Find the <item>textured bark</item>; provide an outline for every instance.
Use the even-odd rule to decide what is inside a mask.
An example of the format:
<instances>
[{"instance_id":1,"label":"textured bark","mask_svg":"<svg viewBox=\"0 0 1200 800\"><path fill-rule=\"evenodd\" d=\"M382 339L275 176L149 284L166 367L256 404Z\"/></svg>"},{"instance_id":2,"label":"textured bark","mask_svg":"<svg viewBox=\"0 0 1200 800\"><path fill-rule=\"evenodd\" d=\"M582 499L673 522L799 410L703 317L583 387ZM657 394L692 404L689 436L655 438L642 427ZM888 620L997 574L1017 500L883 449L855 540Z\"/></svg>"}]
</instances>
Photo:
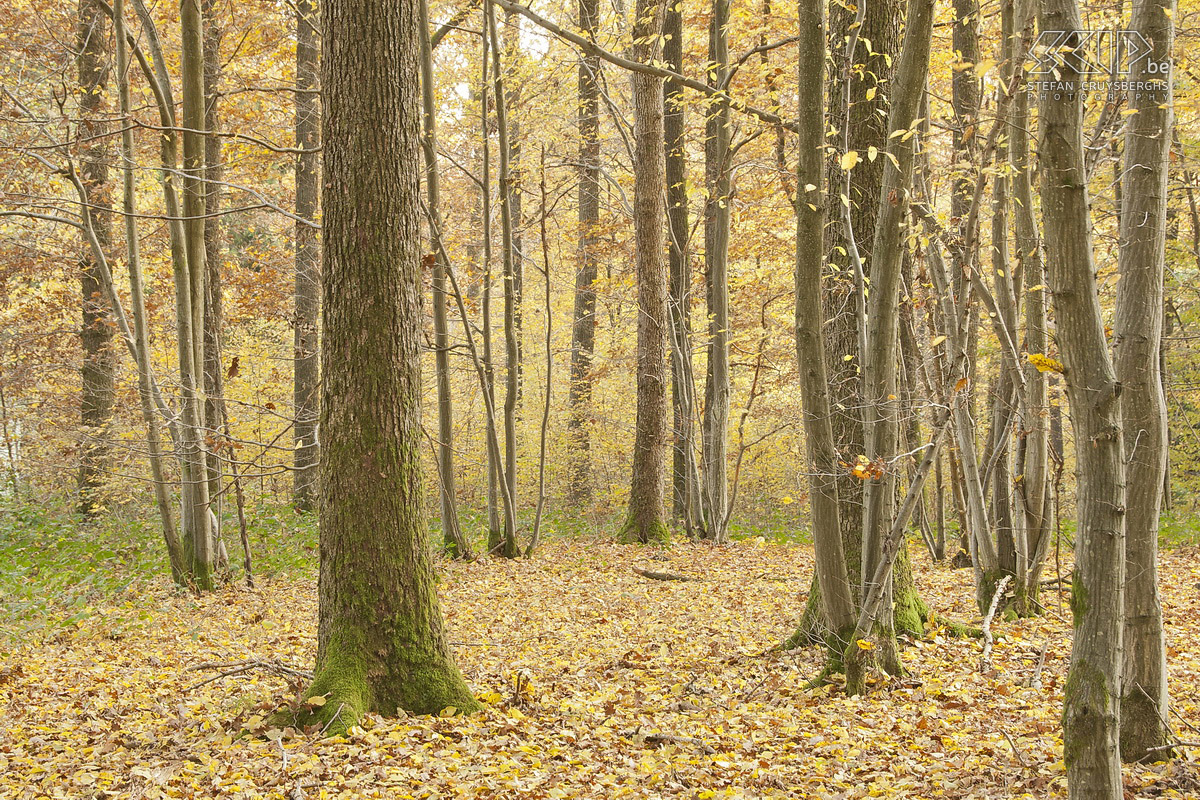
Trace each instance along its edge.
<instances>
[{"instance_id":1,"label":"textured bark","mask_svg":"<svg viewBox=\"0 0 1200 800\"><path fill-rule=\"evenodd\" d=\"M731 216L730 143L731 114L728 99L719 95L710 98L705 127L705 170L706 194L704 210L705 269L708 310L708 338L702 449L704 537L719 542L727 541L728 493L727 459L730 381L728 248ZM728 32L730 5L728 0L713 0L710 23L707 76L710 84L723 88L729 74Z\"/></svg>"},{"instance_id":2,"label":"textured bark","mask_svg":"<svg viewBox=\"0 0 1200 800\"><path fill-rule=\"evenodd\" d=\"M1108 352L1095 277L1082 129L1083 94L1070 91L1044 94L1040 111L1041 198L1046 237L1046 252L1060 351L1076 442L1078 530L1072 596L1075 632L1064 699L1064 752L1070 797L1082 800L1119 800L1122 796L1118 731L1123 629L1125 510L1125 464L1119 398L1120 389ZM1042 30L1077 32L1082 28L1076 0L1043 0L1039 22ZM1065 82L1082 80L1071 63L1063 63L1057 79Z\"/></svg>"},{"instance_id":3,"label":"textured bark","mask_svg":"<svg viewBox=\"0 0 1200 800\"><path fill-rule=\"evenodd\" d=\"M624 540L646 543L668 539L665 509L667 426L667 276L664 255L664 167L663 98L662 80L637 72L632 77L635 150L634 224L638 294L637 333L637 398L636 425L628 515L619 537ZM659 0L637 0L631 52L632 59L645 63L658 59L664 3Z\"/></svg>"},{"instance_id":4,"label":"textured bark","mask_svg":"<svg viewBox=\"0 0 1200 800\"><path fill-rule=\"evenodd\" d=\"M294 226L295 270L294 280L293 397L295 422L293 436L293 504L299 512L315 510L319 493L318 479L319 360L318 317L320 309L320 246L318 229L298 221ZM316 151L320 144L319 41L316 30L318 12L315 0L296 0L296 59L295 134L296 146L305 150L297 155L295 165L296 215L305 220L315 220L318 212L320 169L320 154Z\"/></svg>"},{"instance_id":5,"label":"textured bark","mask_svg":"<svg viewBox=\"0 0 1200 800\"><path fill-rule=\"evenodd\" d=\"M1127 464L1126 560L1124 642L1120 744L1123 759L1136 762L1162 750L1151 750L1169 742L1165 638L1158 586L1157 547L1167 451L1166 404L1162 389L1161 359L1168 166L1172 126L1171 75L1146 74L1146 63L1169 63L1173 45L1175 0L1140 0L1134 5L1132 27L1151 43L1151 53L1134 65L1131 81L1163 81L1164 91L1132 91L1127 102L1138 112L1129 118L1125 142L1126 165L1121 220L1117 305L1114 324L1116 369L1122 390L1121 408Z\"/></svg>"},{"instance_id":6,"label":"textured bark","mask_svg":"<svg viewBox=\"0 0 1200 800\"><path fill-rule=\"evenodd\" d=\"M600 153L599 130L599 99L600 58L586 53L581 59L578 70L578 124L580 143L578 206L578 263L575 282L575 297L573 321L569 401L571 412L567 428L573 448L569 490L571 502L580 505L591 499L590 427L592 385L590 373L594 349L596 294L593 286L598 274L597 236L596 227L599 223L599 163ZM598 0L580 0L578 8L580 29L590 40L596 37L599 14Z\"/></svg>"},{"instance_id":7,"label":"textured bark","mask_svg":"<svg viewBox=\"0 0 1200 800\"><path fill-rule=\"evenodd\" d=\"M821 606L830 631L828 646L832 660L839 660L849 642L845 640L857 620L842 540L837 487L838 463L832 430L821 303L821 274L824 266L823 241L825 224L824 169L825 116L823 98L825 79L825 13L823 0L804 0L800 5L799 79L800 139L797 186L809 187L797 202L797 238L795 282L795 331L807 450L813 536L816 559L817 585L821 586Z\"/></svg>"},{"instance_id":8,"label":"textured bark","mask_svg":"<svg viewBox=\"0 0 1200 800\"><path fill-rule=\"evenodd\" d=\"M108 427L113 413L116 359L113 348L108 306L103 296L99 268L88 244L84 242L79 264L82 305L81 337L83 348L82 367L80 460L77 484L79 493L77 509L86 519L94 516L104 504L100 496L111 456ZM77 29L80 137L80 177L86 189L91 223L101 247L107 251L112 241L111 187L109 177L110 145L106 136L109 127L104 119L106 90L110 76L108 46L108 19L97 0L79 0Z\"/></svg>"},{"instance_id":9,"label":"textured bark","mask_svg":"<svg viewBox=\"0 0 1200 800\"><path fill-rule=\"evenodd\" d=\"M322 6L324 115L323 369L320 537L319 620L316 677L306 696L328 695L313 717L331 734L353 726L364 711L436 713L450 706L466 712L478 707L455 667L445 639L425 526L420 403L421 266L418 132L419 0L327 0Z\"/></svg>"},{"instance_id":10,"label":"textured bark","mask_svg":"<svg viewBox=\"0 0 1200 800\"><path fill-rule=\"evenodd\" d=\"M181 59L184 195L184 244L187 256L183 275L176 274L178 344L182 387L183 447L182 462L184 541L188 556L191 580L201 589L212 589L216 550L210 526L204 410L201 397L203 389L205 294L206 274L204 160L205 137L203 133L205 120L203 29L200 0L181 0L180 18L182 49Z\"/></svg>"},{"instance_id":11,"label":"textured bark","mask_svg":"<svg viewBox=\"0 0 1200 800\"><path fill-rule=\"evenodd\" d=\"M428 218L433 255L432 274L432 313L434 333L435 367L438 419L437 459L443 543L443 550L452 557L469 559L472 555L470 546L459 525L453 457L453 402L451 393L449 355L450 342L447 313L447 256L442 240L442 221L440 207L440 179L437 162L436 112L432 55L427 1L420 0L420 29L423 142Z\"/></svg>"},{"instance_id":12,"label":"textured bark","mask_svg":"<svg viewBox=\"0 0 1200 800\"><path fill-rule=\"evenodd\" d=\"M693 421L694 391L691 340L691 287L692 275L689 250L689 221L684 98L682 85L673 79L664 83L664 126L666 157L665 167L668 223L669 299L671 320L670 339L671 360L673 453L672 464L672 498L673 518L682 522L689 535L697 527L694 519L699 493L694 481L697 469L693 444ZM682 11L678 3L669 3L664 15L663 59L668 68L677 73L682 72Z\"/></svg>"}]
</instances>

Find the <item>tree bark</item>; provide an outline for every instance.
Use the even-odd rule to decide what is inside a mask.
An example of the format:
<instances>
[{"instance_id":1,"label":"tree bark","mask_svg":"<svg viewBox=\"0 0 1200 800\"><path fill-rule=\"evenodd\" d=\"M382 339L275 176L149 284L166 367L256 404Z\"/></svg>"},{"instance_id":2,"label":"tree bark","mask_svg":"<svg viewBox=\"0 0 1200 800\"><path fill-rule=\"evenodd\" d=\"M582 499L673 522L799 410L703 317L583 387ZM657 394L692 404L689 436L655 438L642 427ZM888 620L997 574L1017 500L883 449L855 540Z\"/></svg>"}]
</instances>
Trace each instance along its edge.
<instances>
[{"instance_id":1,"label":"tree bark","mask_svg":"<svg viewBox=\"0 0 1200 800\"><path fill-rule=\"evenodd\" d=\"M318 229L298 221L294 227L294 274L293 399L295 421L293 437L293 504L298 511L313 511L319 499L318 473L319 451L317 424L319 417L319 360L318 317L320 310L320 246ZM320 47L316 27L318 12L316 0L296 0L296 57L295 134L296 146L302 149L295 161L296 216L315 221L318 211L320 171L320 140L319 57Z\"/></svg>"},{"instance_id":2,"label":"tree bark","mask_svg":"<svg viewBox=\"0 0 1200 800\"><path fill-rule=\"evenodd\" d=\"M635 249L638 292L637 336L637 410L628 516L619 536L622 540L646 543L666 540L669 536L665 517L666 451L668 439L667 420L667 277L664 260L664 174L663 89L661 79L641 73L632 74L635 149L634 174ZM664 3L659 0L636 0L631 58L645 64L658 58Z\"/></svg>"},{"instance_id":3,"label":"tree bark","mask_svg":"<svg viewBox=\"0 0 1200 800\"><path fill-rule=\"evenodd\" d=\"M423 140L428 220L433 253L432 276L432 313L434 333L435 366L438 418L437 460L441 505L441 521L444 552L454 558L470 559L472 555L470 545L459 524L453 456L453 404L450 380L449 352L450 344L447 311L447 257L442 238L443 232L440 205L440 178L437 163L436 109L433 83L434 79L427 0L420 0L420 27Z\"/></svg>"},{"instance_id":4,"label":"tree bark","mask_svg":"<svg viewBox=\"0 0 1200 800\"><path fill-rule=\"evenodd\" d=\"M727 98L717 95L710 98L705 127L705 167L706 195L704 209L705 267L708 310L708 340L702 446L704 537L720 543L727 540L728 477L727 473L729 398L730 393L728 244L731 217L730 142L731 113ZM724 87L729 73L728 34L730 0L713 0L709 31L708 67L706 71L710 84Z\"/></svg>"},{"instance_id":5,"label":"tree bark","mask_svg":"<svg viewBox=\"0 0 1200 800\"><path fill-rule=\"evenodd\" d=\"M425 526L420 414L421 251L419 187L419 0L327 0L322 7L324 119L323 369L320 536L319 621L315 680L305 695L329 698L310 715L328 733L344 732L372 709L388 716L401 709L422 715L452 707L463 713L478 708L453 662L446 642Z\"/></svg>"},{"instance_id":6,"label":"tree bark","mask_svg":"<svg viewBox=\"0 0 1200 800\"><path fill-rule=\"evenodd\" d=\"M797 233L795 287L795 316L796 346L803 405L803 417L807 447L812 525L818 583L821 587L821 607L830 632L827 644L831 661L839 663L857 619L842 540L837 479L839 471L831 421L828 378L825 363L824 321L821 306L821 279L824 262L825 199L824 194L825 157L824 70L826 39L824 1L804 0L800 5L799 79L800 141L796 187L802 187L797 204Z\"/></svg>"},{"instance_id":7,"label":"tree bark","mask_svg":"<svg viewBox=\"0 0 1200 800\"><path fill-rule=\"evenodd\" d=\"M682 522L689 535L697 528L695 517L698 495L693 476L697 473L693 443L693 426L694 390L691 341L691 270L689 248L690 229L689 224L685 122L686 116L682 84L669 78L664 85L665 174L667 199L671 369L673 450L672 467L672 498L673 518ZM683 67L683 28L682 11L678 3L669 3L664 15L663 60L671 71L681 74Z\"/></svg>"},{"instance_id":8,"label":"tree bark","mask_svg":"<svg viewBox=\"0 0 1200 800\"><path fill-rule=\"evenodd\" d=\"M1160 371L1164 289L1167 186L1173 114L1171 74L1147 74L1147 64L1170 63L1174 32L1175 0L1138 0L1134 6L1131 27L1151 43L1151 52L1133 66L1130 81L1162 81L1163 91L1130 91L1127 108L1137 111L1126 122L1124 187L1122 193L1118 287L1114 331L1116 371L1122 389L1121 408L1127 465L1126 559L1124 641L1120 744L1125 761L1140 761L1153 753L1168 754L1156 748L1169 742L1165 639L1158 583L1157 549L1167 450L1167 418Z\"/></svg>"},{"instance_id":9,"label":"tree bark","mask_svg":"<svg viewBox=\"0 0 1200 800\"><path fill-rule=\"evenodd\" d=\"M212 589L215 560L215 548L209 521L209 485L207 480L204 409L201 396L203 390L206 253L205 240L204 139L205 111L203 29L200 0L181 0L180 16L182 51L181 58L184 196L184 243L186 251L185 275L176 275L178 344L182 387L183 453L184 540L190 566L190 578L199 589Z\"/></svg>"},{"instance_id":10,"label":"tree bark","mask_svg":"<svg viewBox=\"0 0 1200 800\"><path fill-rule=\"evenodd\" d=\"M85 240L79 264L82 306L81 427L77 510L86 520L94 517L104 505L101 495L111 457L108 427L113 414L116 360L112 345L113 334L96 262ZM88 196L88 213L100 246L107 251L112 241L111 187L109 177L110 146L106 136L109 127L104 119L106 88L110 78L107 16L96 0L79 0L77 33L79 92L80 176Z\"/></svg>"},{"instance_id":11,"label":"tree bark","mask_svg":"<svg viewBox=\"0 0 1200 800\"><path fill-rule=\"evenodd\" d=\"M578 262L575 285L569 396L570 415L567 427L573 448L569 492L572 504L581 505L591 499L590 425L592 388L590 371L594 352L596 296L594 286L598 273L597 232L600 216L599 162L600 154L599 127L599 99L600 59L593 54L583 54L578 69L578 124L580 143L578 206ZM599 18L599 0L580 0L578 6L580 30L590 39L595 40Z\"/></svg>"},{"instance_id":12,"label":"tree bark","mask_svg":"<svg viewBox=\"0 0 1200 800\"><path fill-rule=\"evenodd\" d=\"M1057 325L1057 336L1076 441L1078 534L1071 600L1075 630L1064 700L1064 752L1070 797L1080 800L1119 800L1122 796L1119 744L1119 705L1121 681L1125 563L1125 460L1121 433L1120 388L1108 353L1095 276L1082 128L1083 93L1075 91L1044 93L1040 113L1041 200L1046 236L1046 254ZM1075 0L1042 0L1040 30L1067 31L1066 45L1081 44L1081 21ZM1055 80L1078 83L1084 79L1070 59L1062 59Z\"/></svg>"}]
</instances>

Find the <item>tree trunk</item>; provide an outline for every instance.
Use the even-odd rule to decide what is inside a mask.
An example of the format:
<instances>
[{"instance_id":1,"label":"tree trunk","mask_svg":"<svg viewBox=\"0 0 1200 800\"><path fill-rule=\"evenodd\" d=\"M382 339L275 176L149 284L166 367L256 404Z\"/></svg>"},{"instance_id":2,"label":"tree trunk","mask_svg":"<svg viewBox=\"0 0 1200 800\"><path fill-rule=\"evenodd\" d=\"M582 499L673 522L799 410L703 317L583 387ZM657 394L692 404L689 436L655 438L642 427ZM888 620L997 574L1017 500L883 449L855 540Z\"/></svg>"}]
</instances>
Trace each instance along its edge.
<instances>
[{"instance_id":1,"label":"tree trunk","mask_svg":"<svg viewBox=\"0 0 1200 800\"><path fill-rule=\"evenodd\" d=\"M578 71L578 123L580 142L578 205L578 264L576 272L569 396L570 416L567 428L573 448L569 492L572 504L581 505L591 499L590 427L592 384L590 373L595 343L595 317L596 297L594 286L598 272L598 236L600 188L599 96L600 58L586 53L581 59ZM595 39L599 18L599 0L579 0L580 31L591 40Z\"/></svg>"},{"instance_id":2,"label":"tree trunk","mask_svg":"<svg viewBox=\"0 0 1200 800\"><path fill-rule=\"evenodd\" d=\"M323 370L320 533L319 624L315 680L305 695L329 698L311 714L327 733L345 732L367 711L434 714L450 706L461 712L478 708L453 662L446 642L425 526L420 420L421 252L419 185L419 0L326 0L322 8L324 117Z\"/></svg>"},{"instance_id":3,"label":"tree trunk","mask_svg":"<svg viewBox=\"0 0 1200 800\"><path fill-rule=\"evenodd\" d=\"M184 539L190 566L190 577L199 589L212 589L215 549L209 522L209 486L207 482L204 410L201 395L203 388L206 254L205 241L204 139L205 111L203 29L200 0L182 0L180 17L182 49L181 69L182 85L184 180L184 236L186 252L185 275L176 275L178 339L182 390L183 456Z\"/></svg>"},{"instance_id":4,"label":"tree trunk","mask_svg":"<svg viewBox=\"0 0 1200 800\"><path fill-rule=\"evenodd\" d=\"M830 417L829 386L825 363L824 321L821 306L821 275L824 265L823 241L825 225L824 164L825 120L823 97L825 78L825 12L823 0L804 0L800 5L799 79L800 139L797 187L808 187L798 199L795 292L796 345L803 404L803 417L807 450L813 537L816 556L817 583L821 588L821 606L830 634L827 644L832 668L836 668L857 619L842 540L837 479L839 471Z\"/></svg>"},{"instance_id":5,"label":"tree trunk","mask_svg":"<svg viewBox=\"0 0 1200 800\"><path fill-rule=\"evenodd\" d=\"M183 546L176 525L166 478L160 426L153 399L151 361L136 216L136 186L134 170L134 141L132 128L123 123L121 139L124 220L131 303L140 406L147 431L147 451L156 503L159 512L172 578L177 585L184 585L187 569ZM124 20L124 0L114 0L113 11L117 85L122 121L129 121L131 114L131 94L127 71L129 65Z\"/></svg>"},{"instance_id":6,"label":"tree trunk","mask_svg":"<svg viewBox=\"0 0 1200 800\"><path fill-rule=\"evenodd\" d=\"M451 557L470 559L472 555L469 543L459 525L453 457L453 404L450 380L449 351L450 344L447 313L447 257L442 237L443 233L440 205L440 179L437 163L436 109L433 83L434 79L427 2L420 0L420 27L423 139L428 221L433 254L432 275L432 313L434 333L435 365L438 417L437 461L439 480L443 551Z\"/></svg>"},{"instance_id":7,"label":"tree trunk","mask_svg":"<svg viewBox=\"0 0 1200 800\"><path fill-rule=\"evenodd\" d=\"M108 427L113 413L116 359L113 349L108 307L103 296L99 268L85 240L79 264L82 305L82 368L80 460L78 476L78 511L86 520L95 516L103 506L101 493L111 457ZM79 105L80 175L88 196L88 213L101 247L107 250L112 241L111 188L109 177L110 146L107 139L108 125L104 119L106 87L110 79L107 16L97 0L80 0L78 10L77 55L80 97Z\"/></svg>"},{"instance_id":8,"label":"tree trunk","mask_svg":"<svg viewBox=\"0 0 1200 800\"><path fill-rule=\"evenodd\" d=\"M1082 800L1119 800L1122 796L1118 727L1122 661L1125 515L1125 460L1121 434L1120 389L1108 352L1095 277L1082 129L1083 93L1066 91L1043 93L1040 115L1041 192L1050 285L1053 293L1057 335L1076 441L1078 533L1071 605L1074 616L1074 639L1064 699L1064 752L1070 797ZM1082 46L1081 20L1075 0L1042 0L1040 30L1067 31L1065 45ZM1055 80L1078 84L1082 79L1071 59L1061 59Z\"/></svg>"},{"instance_id":9,"label":"tree trunk","mask_svg":"<svg viewBox=\"0 0 1200 800\"><path fill-rule=\"evenodd\" d=\"M516 499L516 430L520 388L519 283L516 273L520 256L514 230L516 215L520 212L512 205L519 193L514 191L507 113L508 97L506 93L500 47L493 18L488 19L492 50L498 142L504 296L504 330L506 350L506 377L504 411L505 448L503 469L497 476L507 484L504 492L511 498ZM493 542L489 536L489 553L515 559L519 554L514 514L505 513L503 538Z\"/></svg>"},{"instance_id":10,"label":"tree trunk","mask_svg":"<svg viewBox=\"0 0 1200 800\"><path fill-rule=\"evenodd\" d=\"M317 424L319 417L319 360L318 317L320 309L320 252L319 229L298 220L294 228L295 265L294 288L294 353L293 396L295 423L293 437L294 454L293 503L297 511L315 510L319 497L318 472L319 450ZM296 216L311 222L317 218L320 174L320 146L319 43L316 27L318 12L316 0L296 0L296 65L295 132L296 147L302 148L295 161Z\"/></svg>"},{"instance_id":11,"label":"tree trunk","mask_svg":"<svg viewBox=\"0 0 1200 800\"><path fill-rule=\"evenodd\" d=\"M204 78L204 129L209 132L204 138L204 198L205 296L203 326L203 375L206 434L208 439L218 441L228 430L227 410L224 399L224 373L222 368L223 314L222 263L223 242L221 209L223 172L221 139L215 134L219 124L220 45L222 32L214 0L202 0ZM207 471L209 498L221 497L222 456L228 457L232 452L218 448L207 453ZM217 512L217 528L212 534L219 540L221 529L220 516ZM224 552L218 540L215 544L217 553Z\"/></svg>"},{"instance_id":12,"label":"tree trunk","mask_svg":"<svg viewBox=\"0 0 1200 800\"><path fill-rule=\"evenodd\" d=\"M1162 91L1133 91L1129 97L1129 109L1138 111L1129 118L1125 144L1126 169L1122 197L1118 288L1114 330L1116 369L1122 390L1121 409L1127 462L1126 573L1125 585L1124 658L1121 704L1120 752L1126 761L1140 761L1153 753L1168 754L1154 749L1170 741L1164 628L1158 587L1157 548L1167 449L1166 404L1162 389L1160 355L1163 321L1167 187L1172 125L1171 74L1148 74L1146 65L1171 63L1175 0L1140 0L1134 7L1131 27L1151 43L1151 52L1133 65L1132 81L1162 81Z\"/></svg>"},{"instance_id":13,"label":"tree trunk","mask_svg":"<svg viewBox=\"0 0 1200 800\"><path fill-rule=\"evenodd\" d=\"M628 517L620 533L621 540L646 543L666 540L670 536L665 517L666 451L668 439L667 420L667 276L664 261L664 174L663 89L661 79L636 72L632 75L635 151L634 223L638 298L637 331L637 411ZM637 0L632 37L631 58L644 64L657 60L664 4L661 0Z\"/></svg>"},{"instance_id":14,"label":"tree trunk","mask_svg":"<svg viewBox=\"0 0 1200 800\"><path fill-rule=\"evenodd\" d=\"M728 494L727 460L730 381L729 366L729 306L728 251L731 214L730 146L731 124L729 102L723 95L710 98L705 127L705 166L706 196L704 209L705 263L709 334L702 444L704 537L719 543L726 541ZM724 87L729 72L728 51L729 0L713 0L710 24L707 74L710 85Z\"/></svg>"},{"instance_id":15,"label":"tree trunk","mask_svg":"<svg viewBox=\"0 0 1200 800\"><path fill-rule=\"evenodd\" d=\"M695 515L699 493L692 480L697 471L693 443L694 384L693 380L690 318L692 277L688 244L690 235L688 202L684 96L682 87L677 81L667 80L664 85L665 174L667 199L671 368L673 449L672 470L672 498L673 518L682 522L689 535L697 528ZM683 68L683 34L682 11L678 3L670 3L665 11L663 57L668 68L679 74Z\"/></svg>"}]
</instances>

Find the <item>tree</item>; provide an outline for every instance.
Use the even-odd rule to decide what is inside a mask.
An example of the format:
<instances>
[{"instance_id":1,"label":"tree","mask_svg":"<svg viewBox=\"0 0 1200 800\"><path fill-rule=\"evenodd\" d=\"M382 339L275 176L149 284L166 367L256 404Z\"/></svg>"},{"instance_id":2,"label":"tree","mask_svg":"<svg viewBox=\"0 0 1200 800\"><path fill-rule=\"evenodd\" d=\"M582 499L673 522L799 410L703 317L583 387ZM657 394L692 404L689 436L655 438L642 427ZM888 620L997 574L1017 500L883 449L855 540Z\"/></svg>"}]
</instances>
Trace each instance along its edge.
<instances>
[{"instance_id":1,"label":"tree","mask_svg":"<svg viewBox=\"0 0 1200 800\"><path fill-rule=\"evenodd\" d=\"M569 403L571 410L568 429L577 450L573 458L569 490L573 501L578 504L590 498L590 436L588 424L592 388L590 373L594 351L596 296L594 286L598 274L597 239L596 227L600 218L600 186L599 96L600 58L587 53L580 60L578 71L578 125L580 141L578 212L579 237L572 339ZM595 38L599 14L598 0L579 0L580 29L590 40Z\"/></svg>"},{"instance_id":2,"label":"tree","mask_svg":"<svg viewBox=\"0 0 1200 800\"><path fill-rule=\"evenodd\" d=\"M294 225L295 268L294 281L294 350L293 397L295 424L293 437L294 447L293 503L300 512L314 510L318 498L317 467L319 459L317 424L319 417L319 363L318 318L320 306L320 247L317 229L312 223L318 212L320 165L320 111L318 91L319 45L315 23L318 12L315 0L299 0L295 6L296 39L295 141L300 151L295 161L296 215L301 218Z\"/></svg>"},{"instance_id":3,"label":"tree","mask_svg":"<svg viewBox=\"0 0 1200 800\"><path fill-rule=\"evenodd\" d=\"M1063 724L1064 750L1070 798L1093 800L1119 800L1122 796L1118 728L1122 661L1126 478L1119 395L1121 388L1108 353L1096 282L1083 139L1083 94L1079 91L1044 92L1040 112L1041 193L1047 261L1060 352L1075 435L1078 486L1076 564L1072 579L1073 643L1064 699ZM1064 49L1081 47L1085 40L1076 0L1044 0L1039 19L1041 30L1065 32ZM1055 80L1078 87L1083 78L1076 59L1060 57Z\"/></svg>"},{"instance_id":4,"label":"tree","mask_svg":"<svg viewBox=\"0 0 1200 800\"><path fill-rule=\"evenodd\" d=\"M620 534L623 540L645 543L666 540L669 535L665 517L665 501L667 429L667 278L664 259L664 172L665 168L662 79L639 72L632 74L635 152L634 224L638 295L637 332L637 394L636 425L628 515ZM657 59L664 4L658 0L636 0L631 56L636 62L647 63Z\"/></svg>"},{"instance_id":5,"label":"tree","mask_svg":"<svg viewBox=\"0 0 1200 800\"><path fill-rule=\"evenodd\" d=\"M1149 53L1132 66L1131 82L1161 82L1164 89L1129 92L1130 117L1125 140L1126 167L1120 214L1119 280L1114 328L1116 371L1122 388L1121 411L1127 460L1126 575L1125 584L1124 659L1121 702L1121 754L1126 761L1141 761L1169 741L1165 635L1158 586L1157 545L1167 451L1167 417L1162 385L1160 351L1162 338L1167 186L1173 112L1171 74L1148 74L1148 65L1169 64L1172 52L1175 4L1173 0L1141 0L1134 5L1132 25L1152 47Z\"/></svg>"},{"instance_id":6,"label":"tree","mask_svg":"<svg viewBox=\"0 0 1200 800\"><path fill-rule=\"evenodd\" d=\"M451 706L464 713L478 707L454 665L443 631L425 521L420 400L421 258L418 133L420 124L419 71L419 0L328 0L322 8L323 53L324 245L322 268L323 369L320 536L318 649L314 681L305 695L328 697L311 715L328 732L345 731L367 711L433 713Z\"/></svg>"},{"instance_id":7,"label":"tree","mask_svg":"<svg viewBox=\"0 0 1200 800\"><path fill-rule=\"evenodd\" d=\"M111 455L107 427L112 416L115 391L115 354L112 347L113 336L96 260L85 240L80 263L80 285L83 309L81 335L83 347L81 409L82 432L78 478L78 511L86 518L93 516L101 504L98 494L103 484ZM101 247L107 249L112 240L111 189L107 170L111 149L107 138L108 126L104 120L105 90L111 72L108 65L107 16L97 0L80 0L77 29L81 158L80 174L88 195L88 214Z\"/></svg>"}]
</instances>

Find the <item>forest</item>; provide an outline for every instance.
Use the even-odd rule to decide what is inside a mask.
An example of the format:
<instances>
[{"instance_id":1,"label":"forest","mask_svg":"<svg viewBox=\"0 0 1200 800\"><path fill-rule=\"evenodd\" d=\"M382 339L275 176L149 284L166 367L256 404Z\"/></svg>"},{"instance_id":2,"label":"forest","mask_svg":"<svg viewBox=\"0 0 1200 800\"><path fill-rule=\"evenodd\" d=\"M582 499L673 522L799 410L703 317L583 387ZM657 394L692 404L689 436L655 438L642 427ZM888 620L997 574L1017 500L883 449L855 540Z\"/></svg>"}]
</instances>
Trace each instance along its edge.
<instances>
[{"instance_id":1,"label":"forest","mask_svg":"<svg viewBox=\"0 0 1200 800\"><path fill-rule=\"evenodd\" d=\"M1055 798L1200 798L1200 84L1198 0L331 0L4 0L0 37L0 798L107 798Z\"/></svg>"}]
</instances>

